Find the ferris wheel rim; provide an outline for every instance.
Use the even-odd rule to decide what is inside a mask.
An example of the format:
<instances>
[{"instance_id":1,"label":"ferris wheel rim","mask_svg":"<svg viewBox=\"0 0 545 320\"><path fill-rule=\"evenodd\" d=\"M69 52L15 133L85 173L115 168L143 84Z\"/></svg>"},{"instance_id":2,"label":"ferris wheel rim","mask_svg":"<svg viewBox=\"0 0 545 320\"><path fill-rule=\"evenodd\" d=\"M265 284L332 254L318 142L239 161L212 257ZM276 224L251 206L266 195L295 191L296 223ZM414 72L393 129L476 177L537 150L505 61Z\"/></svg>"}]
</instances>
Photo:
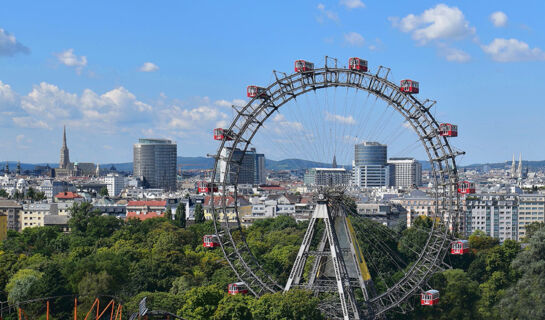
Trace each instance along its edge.
<instances>
[{"instance_id":1,"label":"ferris wheel rim","mask_svg":"<svg viewBox=\"0 0 545 320\"><path fill-rule=\"evenodd\" d=\"M454 187L458 182L455 157L458 155L453 151L447 139L438 134L439 124L428 110L435 104L428 100L421 102L413 95L402 92L398 86L387 79L389 70L381 66L375 74L342 68L330 68L326 67L315 69L309 72L281 73L285 76L280 78L275 71L276 80L266 88L268 99L254 98L238 111L228 130L232 132L239 130L230 147L234 149L242 142L244 155L253 138L267 119L289 101L310 91L333 87L350 87L367 92L382 100L392 107L410 123L423 145L431 165L435 192L435 214L439 213L442 223L447 212L447 226L458 218L459 199ZM241 246L237 247L231 231L225 198L228 184L227 170L219 183L223 186L221 196L209 195L215 231L218 236L223 253L239 280L246 282L244 276L249 275L253 277L252 284L257 284L259 291L248 284L249 289L253 294L258 296L265 292L273 292L282 288L277 282L268 275L262 276L256 274L263 269L249 248L243 232L241 232ZM433 225L422 251L417 260L397 283L367 302L376 305L379 314L398 306L423 285L423 281L429 278L429 274L441 269L444 258L448 248L448 228L441 230L435 227L436 222L433 218ZM222 159L222 153L228 143L224 138L217 152L212 176L215 180L221 160L232 166L232 152L227 159ZM237 230L242 230L237 201L238 197L238 176L240 167L235 166L234 203ZM426 263L432 263L418 281L408 281L412 272ZM216 213L215 201L218 197L222 200L221 208L226 221L222 222ZM431 261L424 255L431 245L436 247ZM234 246L233 253L226 250L230 244ZM349 81L351 77L357 78L358 84ZM243 137L247 130L251 131L250 137ZM228 239L222 238L221 233L226 231ZM236 266L232 258L237 258L240 265ZM243 118L244 125L240 126L237 121ZM346 76L346 82L340 81L342 75ZM391 91L389 96L384 94L387 88ZM424 135L425 128L433 130ZM316 82L318 76L322 76L322 81ZM407 284L411 287L407 290L402 290ZM421 117L425 118L424 124L419 121ZM449 207L445 211L445 205L448 201ZM395 295L396 291L402 292L402 295ZM267 116L260 119L262 112ZM381 77L381 71L388 71ZM300 82L299 88L293 85ZM266 108L272 108L268 114ZM362 81L368 85L363 87ZM403 108L409 103L408 109ZM254 268L248 264L254 263ZM222 228L223 223L227 229ZM442 186L441 192L438 185Z\"/></svg>"}]
</instances>

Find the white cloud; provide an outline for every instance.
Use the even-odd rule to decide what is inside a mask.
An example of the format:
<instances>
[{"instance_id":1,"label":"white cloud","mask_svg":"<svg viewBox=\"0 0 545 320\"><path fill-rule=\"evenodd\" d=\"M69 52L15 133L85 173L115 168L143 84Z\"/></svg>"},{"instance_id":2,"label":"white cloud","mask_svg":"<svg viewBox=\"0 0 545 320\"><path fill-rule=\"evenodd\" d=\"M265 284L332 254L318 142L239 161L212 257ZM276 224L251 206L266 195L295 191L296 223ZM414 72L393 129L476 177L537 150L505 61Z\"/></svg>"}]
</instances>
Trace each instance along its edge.
<instances>
[{"instance_id":1,"label":"white cloud","mask_svg":"<svg viewBox=\"0 0 545 320\"><path fill-rule=\"evenodd\" d=\"M322 16L318 18L318 21L322 23L323 21L324 23L323 19L324 15L327 19L337 22L339 22L339 19L338 14L330 10L328 10L326 9L324 4L320 3L317 5L317 9L322 13Z\"/></svg>"},{"instance_id":2,"label":"white cloud","mask_svg":"<svg viewBox=\"0 0 545 320\"><path fill-rule=\"evenodd\" d=\"M291 121L287 120L283 114L276 113L272 119L272 124L269 125L270 129L271 127L275 133L279 135L284 135L290 132L299 132L304 130L304 127L302 123L297 121Z\"/></svg>"},{"instance_id":3,"label":"white cloud","mask_svg":"<svg viewBox=\"0 0 545 320\"><path fill-rule=\"evenodd\" d=\"M18 143L22 143L24 140L25 136L22 134L20 134L16 136L16 142Z\"/></svg>"},{"instance_id":4,"label":"white cloud","mask_svg":"<svg viewBox=\"0 0 545 320\"><path fill-rule=\"evenodd\" d=\"M28 54L30 51L29 49L16 40L15 36L14 36L6 31L0 27L0 56L12 56L18 53L24 53Z\"/></svg>"},{"instance_id":5,"label":"white cloud","mask_svg":"<svg viewBox=\"0 0 545 320\"><path fill-rule=\"evenodd\" d=\"M28 128L51 129L49 125L45 122L42 120L37 120L30 117L13 117L12 119L15 124L20 127L27 128Z\"/></svg>"},{"instance_id":6,"label":"white cloud","mask_svg":"<svg viewBox=\"0 0 545 320\"><path fill-rule=\"evenodd\" d=\"M74 67L77 73L80 74L82 70L87 64L87 60L86 56L78 56L74 54L73 49L68 49L68 50L55 54L59 62L69 67Z\"/></svg>"},{"instance_id":7,"label":"white cloud","mask_svg":"<svg viewBox=\"0 0 545 320\"><path fill-rule=\"evenodd\" d=\"M488 45L482 45L481 47L483 51L491 56L494 61L501 62L530 61L541 61L545 60L545 52L538 48L530 48L528 44L522 41L512 38L510 39L496 38Z\"/></svg>"},{"instance_id":8,"label":"white cloud","mask_svg":"<svg viewBox=\"0 0 545 320\"><path fill-rule=\"evenodd\" d=\"M508 21L507 15L504 12L498 11L493 13L490 16L490 20L496 28L497 27L503 27L507 25L507 21Z\"/></svg>"},{"instance_id":9,"label":"white cloud","mask_svg":"<svg viewBox=\"0 0 545 320\"><path fill-rule=\"evenodd\" d=\"M389 18L393 26L406 33L411 33L413 39L418 43L423 45L431 41L444 40L459 40L475 33L475 28L470 26L469 22L465 18L463 13L456 7L450 7L444 4L439 4L433 8L428 9L419 15L410 14L401 19L395 17Z\"/></svg>"},{"instance_id":10,"label":"white cloud","mask_svg":"<svg viewBox=\"0 0 545 320\"><path fill-rule=\"evenodd\" d=\"M168 126L173 129L191 130L201 128L207 123L211 124L215 124L219 121L227 119L227 115L216 108L209 106L201 106L188 109L184 109L179 106L174 105L163 111L163 116L168 117Z\"/></svg>"},{"instance_id":11,"label":"white cloud","mask_svg":"<svg viewBox=\"0 0 545 320\"><path fill-rule=\"evenodd\" d=\"M345 33L344 38L345 42L352 46L356 46L359 47L363 46L365 41L362 35L356 32L351 32L346 34Z\"/></svg>"},{"instance_id":12,"label":"white cloud","mask_svg":"<svg viewBox=\"0 0 545 320\"><path fill-rule=\"evenodd\" d=\"M222 107L232 107L233 105L239 107L245 106L247 103L248 102L242 99L235 99L231 101L230 101L222 99L214 102L215 105Z\"/></svg>"},{"instance_id":13,"label":"white cloud","mask_svg":"<svg viewBox=\"0 0 545 320\"><path fill-rule=\"evenodd\" d=\"M365 4L360 0L340 0L340 4L344 6L349 9L361 8L365 8Z\"/></svg>"},{"instance_id":14,"label":"white cloud","mask_svg":"<svg viewBox=\"0 0 545 320\"><path fill-rule=\"evenodd\" d=\"M356 122L352 115L346 117L339 115L330 113L326 111L325 118L328 121L338 122L340 123L352 125L357 123Z\"/></svg>"},{"instance_id":15,"label":"white cloud","mask_svg":"<svg viewBox=\"0 0 545 320\"><path fill-rule=\"evenodd\" d=\"M10 106L16 103L17 96L9 84L4 84L1 80L0 83L0 109L4 106Z\"/></svg>"},{"instance_id":16,"label":"white cloud","mask_svg":"<svg viewBox=\"0 0 545 320\"><path fill-rule=\"evenodd\" d=\"M452 48L444 46L440 48L440 53L447 61L454 62L458 62L462 63L467 62L472 58L469 54L462 50L454 48Z\"/></svg>"},{"instance_id":17,"label":"white cloud","mask_svg":"<svg viewBox=\"0 0 545 320\"><path fill-rule=\"evenodd\" d=\"M145 62L140 68L139 70L142 72L153 72L159 70L159 67L155 64L151 62Z\"/></svg>"}]
</instances>

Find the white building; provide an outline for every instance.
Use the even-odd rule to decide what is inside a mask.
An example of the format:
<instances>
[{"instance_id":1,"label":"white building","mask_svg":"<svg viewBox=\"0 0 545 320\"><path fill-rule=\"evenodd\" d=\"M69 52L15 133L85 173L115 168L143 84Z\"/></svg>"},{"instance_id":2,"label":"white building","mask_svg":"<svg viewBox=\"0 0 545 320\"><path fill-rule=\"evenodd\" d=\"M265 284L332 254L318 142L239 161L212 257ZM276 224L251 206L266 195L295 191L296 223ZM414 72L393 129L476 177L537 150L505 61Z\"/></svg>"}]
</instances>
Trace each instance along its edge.
<instances>
[{"instance_id":1,"label":"white building","mask_svg":"<svg viewBox=\"0 0 545 320\"><path fill-rule=\"evenodd\" d=\"M125 186L125 178L116 174L111 173L104 177L104 182L106 183L108 191L108 195L111 197L117 197L121 192Z\"/></svg>"},{"instance_id":2,"label":"white building","mask_svg":"<svg viewBox=\"0 0 545 320\"><path fill-rule=\"evenodd\" d=\"M545 222L545 194L523 194L519 196L518 224L518 230L519 238L525 237L526 232L525 227L530 224L534 222Z\"/></svg>"},{"instance_id":3,"label":"white building","mask_svg":"<svg viewBox=\"0 0 545 320\"><path fill-rule=\"evenodd\" d=\"M359 187L366 188L383 187L389 185L389 180L390 180L388 167L381 165L367 165L363 166L357 166L353 168L353 184Z\"/></svg>"},{"instance_id":4,"label":"white building","mask_svg":"<svg viewBox=\"0 0 545 320\"><path fill-rule=\"evenodd\" d=\"M469 235L475 231L480 230L484 232L489 236L497 238L502 242L507 239L518 240L519 238L518 229L518 202L517 195L513 194L485 194L481 195L477 195L466 200L466 234Z\"/></svg>"},{"instance_id":5,"label":"white building","mask_svg":"<svg viewBox=\"0 0 545 320\"><path fill-rule=\"evenodd\" d=\"M391 158L387 161L390 167L390 186L401 187L407 187L420 186L422 183L422 165L417 161L413 158Z\"/></svg>"},{"instance_id":6,"label":"white building","mask_svg":"<svg viewBox=\"0 0 545 320\"><path fill-rule=\"evenodd\" d=\"M308 186L335 186L342 185L346 186L350 183L351 173L344 168L310 168L305 172L304 179L304 184Z\"/></svg>"}]
</instances>

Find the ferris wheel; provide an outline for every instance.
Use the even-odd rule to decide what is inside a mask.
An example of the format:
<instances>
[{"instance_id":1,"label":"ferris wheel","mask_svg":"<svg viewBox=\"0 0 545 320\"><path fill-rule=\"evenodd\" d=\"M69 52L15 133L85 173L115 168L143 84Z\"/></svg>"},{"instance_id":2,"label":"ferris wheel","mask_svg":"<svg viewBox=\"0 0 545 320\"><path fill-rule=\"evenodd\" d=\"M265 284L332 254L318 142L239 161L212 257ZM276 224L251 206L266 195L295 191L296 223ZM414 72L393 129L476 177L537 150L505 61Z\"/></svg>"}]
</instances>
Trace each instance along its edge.
<instances>
[{"instance_id":1,"label":"ferris wheel","mask_svg":"<svg viewBox=\"0 0 545 320\"><path fill-rule=\"evenodd\" d=\"M326 56L324 67L316 68L312 62L301 60L295 62L294 73L288 74L275 71L270 86L247 86L247 96L250 100L243 106L233 107L236 113L229 127L214 129L214 139L222 141L215 156L215 165L212 176L216 182L208 189L216 234L207 236L205 247L220 247L227 261L239 280L228 287L231 293L249 292L255 296L298 288L310 289L323 299L319 309L332 319L370 319L383 317L389 311L404 311L410 298L421 294L428 304L433 304L438 294L427 285L428 281L433 274L448 267L443 261L451 246L452 235L459 227L459 195L460 191L455 158L463 153L451 147L448 140L458 134L456 125L437 122L431 112L436 101L421 101L414 96L421 91L418 82L406 79L401 81L399 87L391 79L391 69L381 66L371 73L367 61L359 58L349 58L348 67L339 67L336 60ZM391 116L398 116L402 124L390 132L386 140L404 139L408 132L414 137L400 152L413 150L419 144L430 165L429 178L434 200L434 207L431 227L421 231L426 235L424 245L418 248L412 247L415 259L409 263L402 261L381 244L382 239L397 236L387 230L369 241L400 267L398 277L386 279L369 255L360 248L354 234L362 230L356 230L347 217L350 213L341 200L344 192L335 188L321 189L315 195L315 207L289 278L282 282L270 275L247 243L237 199L240 193L239 183L243 158L232 151L248 152L260 142L273 140L268 134L260 139L259 132L284 134L271 152L289 148L291 141L292 149L283 154L297 156L297 151L321 162L332 160L347 163L350 157L349 147L363 137L378 137L387 132ZM325 229L318 245L311 245L319 221L324 221ZM384 104L384 111L380 110L375 118L366 116L377 107L365 105L368 100ZM324 266L331 269L327 277L318 280L320 260ZM339 90L346 90L344 101L339 103L334 95ZM377 289L373 284L372 274L382 279L382 287ZM303 275L306 263L314 263L308 276ZM315 107L324 101L322 110ZM319 117L323 123L314 123ZM322 270L321 276L328 273Z\"/></svg>"}]
</instances>

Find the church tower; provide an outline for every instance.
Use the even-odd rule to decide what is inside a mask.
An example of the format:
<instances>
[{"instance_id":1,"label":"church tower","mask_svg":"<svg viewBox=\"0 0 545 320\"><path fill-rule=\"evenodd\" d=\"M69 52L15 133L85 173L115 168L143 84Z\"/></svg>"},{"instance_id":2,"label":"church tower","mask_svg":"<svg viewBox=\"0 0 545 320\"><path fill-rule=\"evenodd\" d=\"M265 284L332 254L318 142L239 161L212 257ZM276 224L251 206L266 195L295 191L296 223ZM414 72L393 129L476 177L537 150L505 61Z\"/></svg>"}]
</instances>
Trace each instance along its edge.
<instances>
[{"instance_id":1,"label":"church tower","mask_svg":"<svg viewBox=\"0 0 545 320\"><path fill-rule=\"evenodd\" d=\"M66 143L66 128L64 125L63 136L63 144L61 148L60 155L59 168L63 169L67 169L70 167L69 150Z\"/></svg>"}]
</instances>

